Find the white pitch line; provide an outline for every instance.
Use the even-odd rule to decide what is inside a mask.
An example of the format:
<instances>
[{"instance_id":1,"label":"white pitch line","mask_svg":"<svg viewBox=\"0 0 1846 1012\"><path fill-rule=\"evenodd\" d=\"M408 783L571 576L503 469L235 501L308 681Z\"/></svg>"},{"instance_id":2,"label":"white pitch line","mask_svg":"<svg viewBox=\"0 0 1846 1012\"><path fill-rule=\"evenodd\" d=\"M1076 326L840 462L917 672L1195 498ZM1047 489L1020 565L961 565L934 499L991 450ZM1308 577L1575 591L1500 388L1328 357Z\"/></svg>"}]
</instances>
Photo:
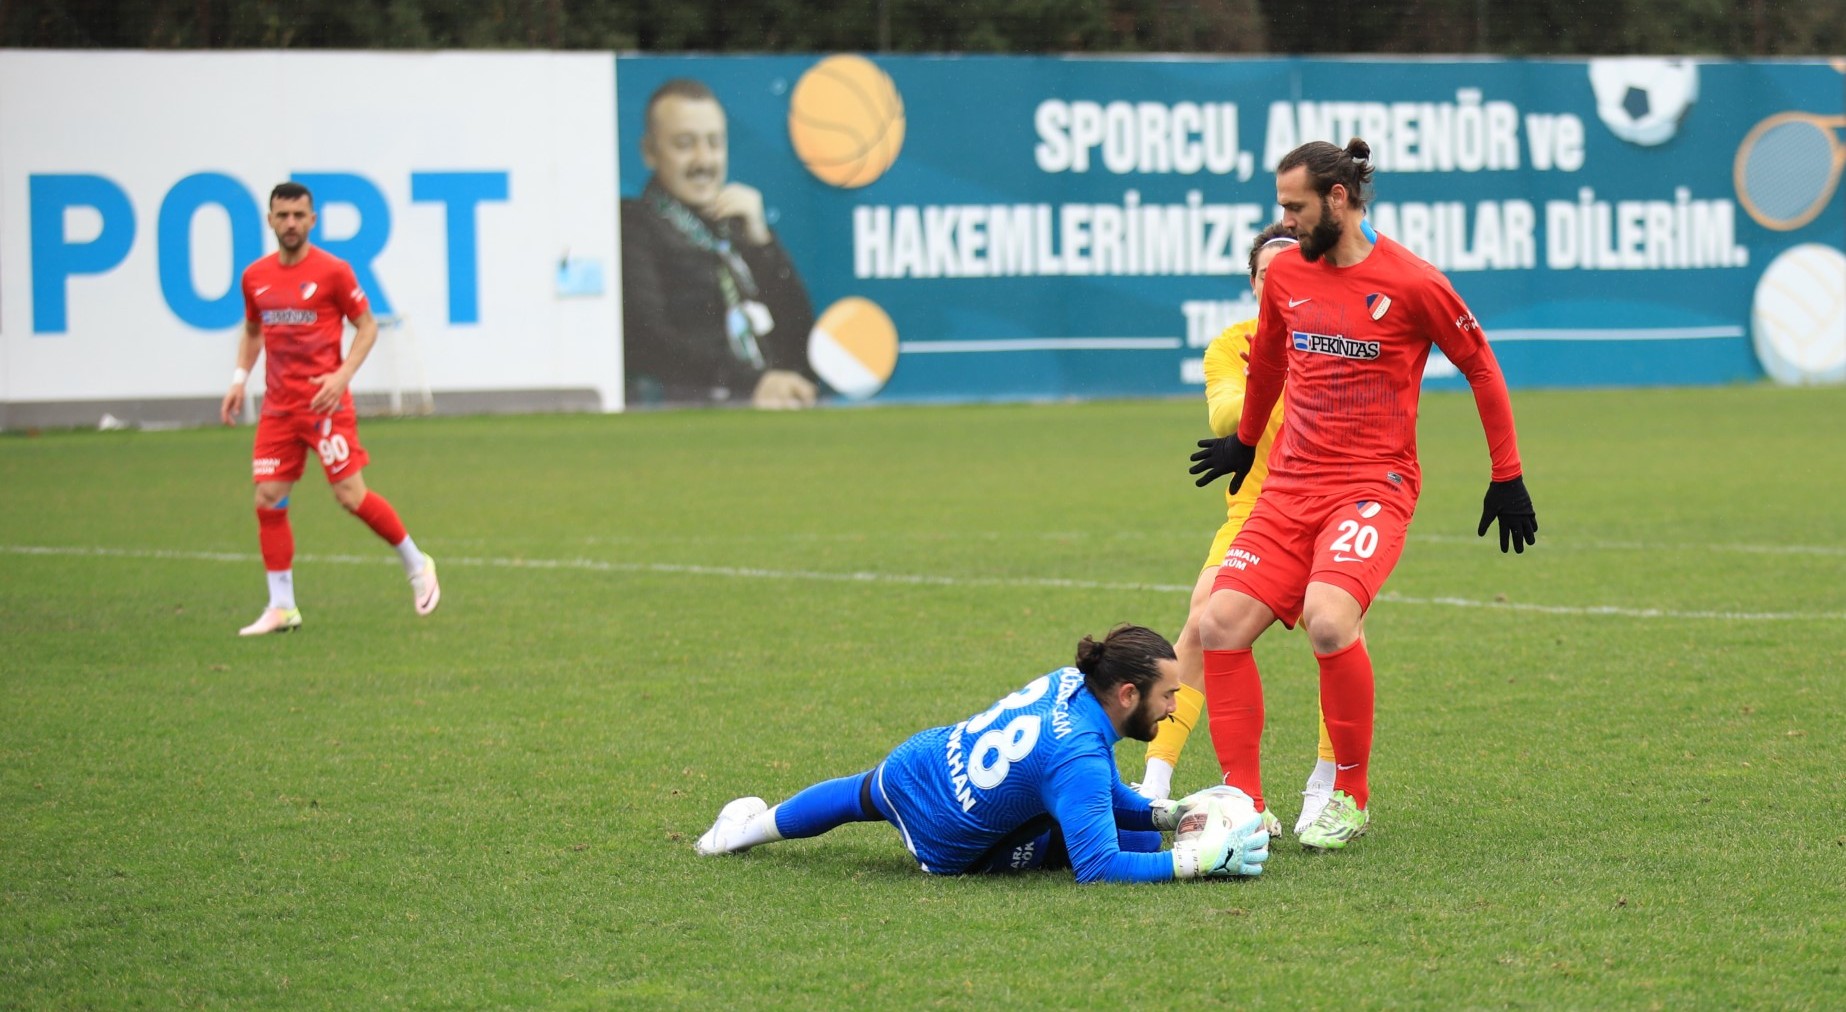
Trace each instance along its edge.
<instances>
[{"instance_id":1,"label":"white pitch line","mask_svg":"<svg viewBox=\"0 0 1846 1012\"><path fill-rule=\"evenodd\" d=\"M1613 606L1576 606L1475 600L1453 597L1415 597L1387 591L1378 595L1377 600L1398 604L1437 605L1463 608L1492 609L1560 615L1731 621L1738 622L1773 621L1818 621L1827 622L1846 621L1846 612L1735 612L1708 610L1685 611L1672 609L1640 608Z\"/></svg>"},{"instance_id":2,"label":"white pitch line","mask_svg":"<svg viewBox=\"0 0 1846 1012\"><path fill-rule=\"evenodd\" d=\"M1738 543L1656 543L1629 541L1544 540L1541 533L1538 551L1569 550L1666 552L1687 551L1774 555L1808 555L1824 557L1846 557L1846 546L1818 545L1781 545ZM1441 534L1411 534L1410 541L1444 544L1473 544L1479 542L1492 542L1492 530L1483 537Z\"/></svg>"},{"instance_id":3,"label":"white pitch line","mask_svg":"<svg viewBox=\"0 0 1846 1012\"><path fill-rule=\"evenodd\" d=\"M621 573L648 573L759 579L954 587L1010 587L1131 592L1186 593L1192 589L1190 584L1130 583L1034 577L962 577L896 573L815 571L664 563L628 563L579 558L571 559L488 558L442 555L441 562L446 567L564 570ZM1747 622L1846 622L1846 612L1745 612L1604 606L1551 605L1516 602L1486 601L1447 596L1419 597L1386 591L1377 598L1388 603L1525 612L1571 616ZM260 562L260 554L242 553L70 546L0 546L0 553L19 555L253 563ZM350 565L397 564L390 556L316 555L296 555L299 562Z\"/></svg>"}]
</instances>

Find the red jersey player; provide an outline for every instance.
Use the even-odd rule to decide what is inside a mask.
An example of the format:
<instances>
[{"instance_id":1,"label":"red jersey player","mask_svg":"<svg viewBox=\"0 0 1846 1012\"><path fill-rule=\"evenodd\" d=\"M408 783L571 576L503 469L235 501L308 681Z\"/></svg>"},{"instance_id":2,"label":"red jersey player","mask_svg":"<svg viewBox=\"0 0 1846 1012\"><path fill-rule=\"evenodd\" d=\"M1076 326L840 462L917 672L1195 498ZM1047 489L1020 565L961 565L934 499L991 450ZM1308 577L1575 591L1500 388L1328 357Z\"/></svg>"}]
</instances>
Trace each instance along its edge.
<instances>
[{"instance_id":1,"label":"red jersey player","mask_svg":"<svg viewBox=\"0 0 1846 1012\"><path fill-rule=\"evenodd\" d=\"M257 427L252 464L261 551L267 572L271 600L260 618L239 631L244 636L291 631L302 624L292 584L293 537L286 514L290 490L303 473L307 451L316 452L337 501L396 549L411 584L416 614L429 615L441 599L434 559L421 553L387 499L367 489L362 472L369 458L359 441L349 383L376 341L377 327L364 294L347 262L312 246L308 239L317 219L310 191L296 182L283 182L271 192L268 219L280 249L248 266L241 280L247 316L231 385L220 407L224 424L233 424L243 409L244 383L259 354L267 353L267 393ZM348 319L356 326L350 354L341 356L343 328Z\"/></svg>"},{"instance_id":2,"label":"red jersey player","mask_svg":"<svg viewBox=\"0 0 1846 1012\"><path fill-rule=\"evenodd\" d=\"M1357 137L1343 150L1323 141L1303 144L1277 166L1277 200L1301 245L1274 258L1267 276L1251 353L1246 399L1237 433L1201 443L1192 470L1201 485L1231 473L1233 493L1254 465L1254 449L1286 378L1290 406L1269 462L1269 479L1220 570L1201 625L1208 716L1226 782L1247 792L1263 808L1259 756L1264 699L1251 645L1276 620L1304 623L1320 667L1320 702L1336 760L1334 798L1298 838L1316 850L1341 849L1368 826L1368 771L1374 716L1374 672L1360 632L1362 618L1401 554L1421 483L1414 436L1421 379L1432 342L1467 377L1487 436L1493 470L1478 533L1498 519L1502 551L1534 544L1538 522L1523 483L1510 402L1498 364L1476 320L1442 274L1388 237L1368 240L1360 228L1370 179L1369 146Z\"/></svg>"}]
</instances>

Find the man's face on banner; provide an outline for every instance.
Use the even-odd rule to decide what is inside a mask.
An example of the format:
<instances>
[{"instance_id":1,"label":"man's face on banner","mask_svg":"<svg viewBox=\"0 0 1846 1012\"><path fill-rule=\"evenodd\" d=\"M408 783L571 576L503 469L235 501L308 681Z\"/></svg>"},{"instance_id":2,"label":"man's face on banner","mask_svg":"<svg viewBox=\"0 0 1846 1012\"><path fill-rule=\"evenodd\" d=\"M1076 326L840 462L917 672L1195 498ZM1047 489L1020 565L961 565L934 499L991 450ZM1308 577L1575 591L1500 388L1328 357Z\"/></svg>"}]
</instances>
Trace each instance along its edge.
<instances>
[{"instance_id":1,"label":"man's face on banner","mask_svg":"<svg viewBox=\"0 0 1846 1012\"><path fill-rule=\"evenodd\" d=\"M659 100L653 108L642 146L644 161L668 193L694 210L702 209L716 198L727 177L727 121L722 107L714 100L668 95Z\"/></svg>"}]
</instances>

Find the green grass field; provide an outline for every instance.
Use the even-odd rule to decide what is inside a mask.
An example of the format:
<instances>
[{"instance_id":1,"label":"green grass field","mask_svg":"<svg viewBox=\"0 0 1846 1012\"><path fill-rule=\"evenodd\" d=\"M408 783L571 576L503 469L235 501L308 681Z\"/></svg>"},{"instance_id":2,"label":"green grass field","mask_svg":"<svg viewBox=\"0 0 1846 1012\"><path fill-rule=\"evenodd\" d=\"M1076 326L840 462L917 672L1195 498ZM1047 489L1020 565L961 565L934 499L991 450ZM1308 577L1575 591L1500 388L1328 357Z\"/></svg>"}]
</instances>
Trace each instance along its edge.
<instances>
[{"instance_id":1,"label":"green grass field","mask_svg":"<svg viewBox=\"0 0 1846 1012\"><path fill-rule=\"evenodd\" d=\"M1421 430L1426 485L1409 548L1367 626L1379 677L1372 833L1343 855L1314 858L1283 840L1259 881L1076 887L1067 873L963 881L920 874L889 826L863 825L726 859L698 859L690 845L732 796L783 797L815 780L867 768L911 731L965 717L1070 657L1077 638L1131 620L1175 634L1223 500L1183 474L1204 413L1187 402L367 422L368 474L444 568L442 610L420 621L393 555L308 477L293 501L303 632L248 642L233 635L266 600L246 482L249 429L0 436L0 1006L21 1007L1213 1006L1838 1007L1846 1000L1846 511L1840 440L1846 390L1727 389L1516 394L1527 474L1542 526L1537 549L1518 558L1473 535L1488 461L1467 395L1427 395ZM1288 824L1314 751L1314 663L1302 637L1276 628L1258 646L1268 692L1267 787ZM1204 787L1216 767L1202 733L1184 755L1176 787ZM1125 742L1122 769L1138 774L1142 746Z\"/></svg>"}]
</instances>

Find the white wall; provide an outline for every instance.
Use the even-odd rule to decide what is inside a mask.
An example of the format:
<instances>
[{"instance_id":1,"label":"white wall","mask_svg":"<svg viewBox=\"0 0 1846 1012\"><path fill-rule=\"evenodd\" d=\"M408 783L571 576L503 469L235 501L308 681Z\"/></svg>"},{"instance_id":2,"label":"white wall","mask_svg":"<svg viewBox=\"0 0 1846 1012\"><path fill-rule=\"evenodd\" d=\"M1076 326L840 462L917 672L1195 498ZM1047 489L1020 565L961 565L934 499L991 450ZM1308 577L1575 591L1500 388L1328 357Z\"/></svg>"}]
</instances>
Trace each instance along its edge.
<instances>
[{"instance_id":1,"label":"white wall","mask_svg":"<svg viewBox=\"0 0 1846 1012\"><path fill-rule=\"evenodd\" d=\"M427 381L437 392L593 388L607 411L622 407L613 56L606 54L131 53L0 51L0 403L220 397L228 381L241 314L235 283L245 255L271 252L275 239L260 219L273 184L299 174L333 175L316 189L325 247L358 263L352 242L378 245L370 258L372 303L410 318ZM565 252L601 263L602 295L561 297L556 282ZM360 374L356 391L389 381L390 360L383 350Z\"/></svg>"}]
</instances>

